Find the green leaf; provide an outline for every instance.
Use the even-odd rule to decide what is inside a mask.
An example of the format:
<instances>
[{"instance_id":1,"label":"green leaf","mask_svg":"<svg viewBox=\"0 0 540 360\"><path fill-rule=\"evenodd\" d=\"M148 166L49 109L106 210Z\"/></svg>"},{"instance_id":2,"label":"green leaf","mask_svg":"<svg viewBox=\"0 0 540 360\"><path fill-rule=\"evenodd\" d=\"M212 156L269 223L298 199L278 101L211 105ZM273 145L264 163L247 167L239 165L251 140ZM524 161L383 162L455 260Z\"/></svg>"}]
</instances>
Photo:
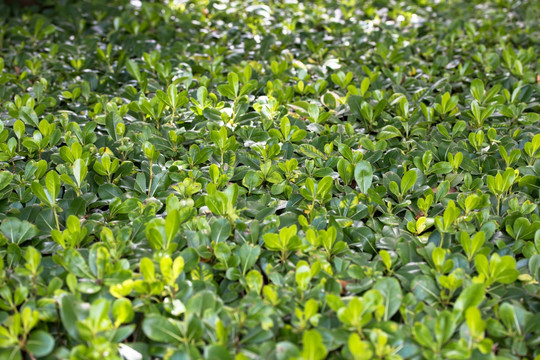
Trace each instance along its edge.
<instances>
[{"instance_id":1,"label":"green leaf","mask_svg":"<svg viewBox=\"0 0 540 360\"><path fill-rule=\"evenodd\" d=\"M51 208L54 204L48 192L46 193L43 187L39 182L35 181L31 184L31 188L33 193L41 202Z\"/></svg>"},{"instance_id":2,"label":"green leaf","mask_svg":"<svg viewBox=\"0 0 540 360\"><path fill-rule=\"evenodd\" d=\"M295 279L299 289L302 291L306 291L309 286L312 277L311 272L311 270L308 264L304 261L299 261L296 267L295 278Z\"/></svg>"},{"instance_id":3,"label":"green leaf","mask_svg":"<svg viewBox=\"0 0 540 360\"><path fill-rule=\"evenodd\" d=\"M10 183L14 176L14 175L7 171L0 171L0 190L2 190L7 187Z\"/></svg>"},{"instance_id":4,"label":"green leaf","mask_svg":"<svg viewBox=\"0 0 540 360\"><path fill-rule=\"evenodd\" d=\"M26 343L26 348L33 356L38 357L42 357L46 356L51 353L54 348L55 343L53 336L46 332L41 330L38 330L31 333Z\"/></svg>"},{"instance_id":5,"label":"green leaf","mask_svg":"<svg viewBox=\"0 0 540 360\"><path fill-rule=\"evenodd\" d=\"M477 307L482 302L485 297L485 290L483 284L472 284L465 288L461 293L456 301L454 305L454 309L461 313L465 311L470 307Z\"/></svg>"},{"instance_id":6,"label":"green leaf","mask_svg":"<svg viewBox=\"0 0 540 360\"><path fill-rule=\"evenodd\" d=\"M437 317L435 328L435 335L438 344L442 344L447 342L452 336L457 326L455 318L453 314L450 311L446 310L440 313Z\"/></svg>"},{"instance_id":7,"label":"green leaf","mask_svg":"<svg viewBox=\"0 0 540 360\"><path fill-rule=\"evenodd\" d=\"M186 334L187 338L193 341L193 340L197 340L201 338L203 336L204 332L204 326L203 322L197 317L193 316L189 318L188 317L188 322Z\"/></svg>"},{"instance_id":8,"label":"green leaf","mask_svg":"<svg viewBox=\"0 0 540 360\"><path fill-rule=\"evenodd\" d=\"M141 273L143 276L145 281L150 282L152 282L156 280L155 275L155 267L152 260L146 257L141 259L140 264L140 269Z\"/></svg>"},{"instance_id":9,"label":"green leaf","mask_svg":"<svg viewBox=\"0 0 540 360\"><path fill-rule=\"evenodd\" d=\"M132 320L134 316L134 312L133 307L130 300L124 298L115 300L113 305L112 312L113 316L115 319L115 326L119 326L122 324L128 323Z\"/></svg>"},{"instance_id":10,"label":"green leaf","mask_svg":"<svg viewBox=\"0 0 540 360\"><path fill-rule=\"evenodd\" d=\"M87 175L87 167L83 160L79 159L78 159L74 161L73 168L73 174L77 183L77 186L80 188Z\"/></svg>"},{"instance_id":11,"label":"green leaf","mask_svg":"<svg viewBox=\"0 0 540 360\"><path fill-rule=\"evenodd\" d=\"M448 162L438 162L432 166L429 172L435 174L445 174L450 173L453 169L452 165Z\"/></svg>"},{"instance_id":12,"label":"green leaf","mask_svg":"<svg viewBox=\"0 0 540 360\"><path fill-rule=\"evenodd\" d=\"M63 327L72 339L78 340L79 336L77 328L78 316L76 315L81 313L76 306L79 301L74 295L69 294L65 294L61 297L59 306L60 310L60 319L61 317Z\"/></svg>"},{"instance_id":13,"label":"green leaf","mask_svg":"<svg viewBox=\"0 0 540 360\"><path fill-rule=\"evenodd\" d=\"M484 85L481 79L476 79L472 81L470 89L471 94L477 101L481 103L484 95Z\"/></svg>"},{"instance_id":14,"label":"green leaf","mask_svg":"<svg viewBox=\"0 0 540 360\"><path fill-rule=\"evenodd\" d=\"M110 113L108 113L105 117L105 126L109 135L112 139L116 141L119 137L117 133L117 126L122 123L122 119L118 113L114 112Z\"/></svg>"},{"instance_id":15,"label":"green leaf","mask_svg":"<svg viewBox=\"0 0 540 360\"><path fill-rule=\"evenodd\" d=\"M540 281L540 254L535 254L529 258L529 270L532 277L538 281L539 279Z\"/></svg>"},{"instance_id":16,"label":"green leaf","mask_svg":"<svg viewBox=\"0 0 540 360\"><path fill-rule=\"evenodd\" d=\"M50 195L51 203L55 203L60 191L60 187L61 183L60 178L57 172L55 171L49 171L46 176L45 182L47 190Z\"/></svg>"},{"instance_id":17,"label":"green leaf","mask_svg":"<svg viewBox=\"0 0 540 360\"><path fill-rule=\"evenodd\" d=\"M12 360L23 360L23 359L20 348L18 347L10 347L12 348L1 349L0 347L0 357L1 359Z\"/></svg>"},{"instance_id":18,"label":"green leaf","mask_svg":"<svg viewBox=\"0 0 540 360\"><path fill-rule=\"evenodd\" d=\"M373 177L373 169L370 163L364 160L360 160L355 167L354 176L357 184L361 193L366 194L371 186Z\"/></svg>"},{"instance_id":19,"label":"green leaf","mask_svg":"<svg viewBox=\"0 0 540 360\"><path fill-rule=\"evenodd\" d=\"M499 316L504 325L509 329L512 330L516 328L516 324L518 327L519 325L515 323L516 321L516 313L513 306L510 304L505 302L500 305L499 310Z\"/></svg>"},{"instance_id":20,"label":"green leaf","mask_svg":"<svg viewBox=\"0 0 540 360\"><path fill-rule=\"evenodd\" d=\"M169 248L169 246L172 242L177 234L180 228L180 216L178 210L174 209L167 214L165 221L165 232L167 244L166 242L166 248Z\"/></svg>"},{"instance_id":21,"label":"green leaf","mask_svg":"<svg viewBox=\"0 0 540 360\"><path fill-rule=\"evenodd\" d=\"M246 276L246 282L247 284L249 289L256 292L256 293L260 293L263 285L263 278L260 272L256 270L251 270Z\"/></svg>"},{"instance_id":22,"label":"green leaf","mask_svg":"<svg viewBox=\"0 0 540 360\"><path fill-rule=\"evenodd\" d=\"M100 198L104 200L108 200L116 198L122 198L123 194L122 190L117 186L113 184L104 184L98 187L98 194Z\"/></svg>"},{"instance_id":23,"label":"green leaf","mask_svg":"<svg viewBox=\"0 0 540 360\"><path fill-rule=\"evenodd\" d=\"M422 324L423 323L416 322L413 327L413 335L416 341L423 346L429 348L433 348L434 346L434 341L432 336L429 330L426 325Z\"/></svg>"},{"instance_id":24,"label":"green leaf","mask_svg":"<svg viewBox=\"0 0 540 360\"><path fill-rule=\"evenodd\" d=\"M354 169L352 165L349 161L344 159L340 159L337 166L338 172L342 181L343 181L345 185L349 185L354 175Z\"/></svg>"},{"instance_id":25,"label":"green leaf","mask_svg":"<svg viewBox=\"0 0 540 360\"><path fill-rule=\"evenodd\" d=\"M308 144L303 144L299 146L299 149L302 153L310 158L315 159L320 158L324 158L324 154L312 145Z\"/></svg>"},{"instance_id":26,"label":"green leaf","mask_svg":"<svg viewBox=\"0 0 540 360\"><path fill-rule=\"evenodd\" d=\"M348 343L349 350L353 356L354 360L367 360L372 359L373 353L368 342L366 341L362 341L357 333L352 333L349 338Z\"/></svg>"},{"instance_id":27,"label":"green leaf","mask_svg":"<svg viewBox=\"0 0 540 360\"><path fill-rule=\"evenodd\" d=\"M357 95L353 95L349 97L347 101L351 111L357 118L361 118L361 113L362 97Z\"/></svg>"},{"instance_id":28,"label":"green leaf","mask_svg":"<svg viewBox=\"0 0 540 360\"><path fill-rule=\"evenodd\" d=\"M180 344L184 338L181 330L183 327L180 322L157 314L151 314L146 316L142 324L142 330L147 337L154 341L172 344Z\"/></svg>"},{"instance_id":29,"label":"green leaf","mask_svg":"<svg viewBox=\"0 0 540 360\"><path fill-rule=\"evenodd\" d=\"M142 79L140 71L137 63L133 60L130 59L126 61L126 69L130 75L132 75L137 81L137 82L141 83Z\"/></svg>"},{"instance_id":30,"label":"green leaf","mask_svg":"<svg viewBox=\"0 0 540 360\"><path fill-rule=\"evenodd\" d=\"M325 358L327 354L327 350L325 346L322 341L323 340L320 334L317 330L313 329L304 332L303 337L303 345L302 358L305 360L321 360Z\"/></svg>"},{"instance_id":31,"label":"green leaf","mask_svg":"<svg viewBox=\"0 0 540 360\"><path fill-rule=\"evenodd\" d=\"M19 120L17 120L13 125L13 129L15 134L19 140L22 139L22 138L25 133L25 126L23 121Z\"/></svg>"},{"instance_id":32,"label":"green leaf","mask_svg":"<svg viewBox=\"0 0 540 360\"><path fill-rule=\"evenodd\" d=\"M231 232L231 226L229 222L225 219L217 219L211 226L211 237L212 241L218 243L226 241L229 237Z\"/></svg>"},{"instance_id":33,"label":"green leaf","mask_svg":"<svg viewBox=\"0 0 540 360\"><path fill-rule=\"evenodd\" d=\"M227 348L221 345L218 345L214 344L205 348L204 353L204 359L207 360L232 360L233 358Z\"/></svg>"},{"instance_id":34,"label":"green leaf","mask_svg":"<svg viewBox=\"0 0 540 360\"><path fill-rule=\"evenodd\" d=\"M240 266L243 274L247 274L247 270L251 269L256 262L260 254L261 250L260 246L254 246L245 242L239 249L238 254L240 258Z\"/></svg>"},{"instance_id":35,"label":"green leaf","mask_svg":"<svg viewBox=\"0 0 540 360\"><path fill-rule=\"evenodd\" d=\"M20 117L26 124L34 127L35 128L39 128L39 120L37 116L35 111L33 109L26 106L23 106L20 110Z\"/></svg>"},{"instance_id":36,"label":"green leaf","mask_svg":"<svg viewBox=\"0 0 540 360\"><path fill-rule=\"evenodd\" d=\"M220 311L222 307L222 301L217 295L212 292L208 290L204 290L197 293L190 298L186 306L187 313L198 316L199 318L203 319L217 315Z\"/></svg>"},{"instance_id":37,"label":"green leaf","mask_svg":"<svg viewBox=\"0 0 540 360\"><path fill-rule=\"evenodd\" d=\"M475 254L480 250L483 245L485 241L485 233L482 231L480 231L474 235L472 239L464 230L460 234L460 242L465 252L468 257L469 261L471 261Z\"/></svg>"},{"instance_id":38,"label":"green leaf","mask_svg":"<svg viewBox=\"0 0 540 360\"><path fill-rule=\"evenodd\" d=\"M395 126L391 125L385 125L379 132L377 136L377 140L386 140L391 139L395 137L401 137L402 135L400 131Z\"/></svg>"},{"instance_id":39,"label":"green leaf","mask_svg":"<svg viewBox=\"0 0 540 360\"><path fill-rule=\"evenodd\" d=\"M409 170L404 174L402 179L401 180L401 186L400 184L401 190L401 194L404 195L414 186L417 180L417 172L414 170Z\"/></svg>"},{"instance_id":40,"label":"green leaf","mask_svg":"<svg viewBox=\"0 0 540 360\"><path fill-rule=\"evenodd\" d=\"M29 245L26 249L25 256L26 263L25 267L33 273L37 273L40 265L41 259L41 253L33 247Z\"/></svg>"},{"instance_id":41,"label":"green leaf","mask_svg":"<svg viewBox=\"0 0 540 360\"><path fill-rule=\"evenodd\" d=\"M333 181L332 177L328 176L327 176L322 179L321 179L317 185L316 197L320 200L324 200L331 192L333 185Z\"/></svg>"},{"instance_id":42,"label":"green leaf","mask_svg":"<svg viewBox=\"0 0 540 360\"><path fill-rule=\"evenodd\" d=\"M481 319L481 314L477 307L469 307L466 311L465 317L467 325L469 328L471 336L476 339L482 337L484 333L486 326L485 322Z\"/></svg>"},{"instance_id":43,"label":"green leaf","mask_svg":"<svg viewBox=\"0 0 540 360\"><path fill-rule=\"evenodd\" d=\"M373 287L373 289L378 290L383 296L385 300L384 301L385 311L384 320L388 320L398 311L402 301L403 295L398 281L394 278L382 278L377 281Z\"/></svg>"},{"instance_id":44,"label":"green leaf","mask_svg":"<svg viewBox=\"0 0 540 360\"><path fill-rule=\"evenodd\" d=\"M22 221L16 218L10 217L5 219L0 226L0 230L8 240L11 243L19 245L26 241L31 239L39 234L39 230L36 226L25 220Z\"/></svg>"},{"instance_id":45,"label":"green leaf","mask_svg":"<svg viewBox=\"0 0 540 360\"><path fill-rule=\"evenodd\" d=\"M221 84L223 85L218 85L217 88L218 92L223 96L229 98L227 99L234 100L236 97L236 95L233 88L230 85L226 84Z\"/></svg>"}]
</instances>

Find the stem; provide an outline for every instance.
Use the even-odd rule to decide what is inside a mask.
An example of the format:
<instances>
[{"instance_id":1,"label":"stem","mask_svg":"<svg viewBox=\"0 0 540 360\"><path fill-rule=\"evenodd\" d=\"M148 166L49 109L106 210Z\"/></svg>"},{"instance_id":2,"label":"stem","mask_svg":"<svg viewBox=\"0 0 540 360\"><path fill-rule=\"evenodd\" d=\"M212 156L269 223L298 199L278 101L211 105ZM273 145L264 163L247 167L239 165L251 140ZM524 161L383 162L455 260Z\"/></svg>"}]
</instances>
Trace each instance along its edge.
<instances>
[{"instance_id":1,"label":"stem","mask_svg":"<svg viewBox=\"0 0 540 360\"><path fill-rule=\"evenodd\" d=\"M36 360L36 359L32 353L25 347L25 352L27 353L31 360Z\"/></svg>"},{"instance_id":2,"label":"stem","mask_svg":"<svg viewBox=\"0 0 540 360\"><path fill-rule=\"evenodd\" d=\"M173 125L174 125L174 120L176 108L173 108L171 116L170 124Z\"/></svg>"},{"instance_id":3,"label":"stem","mask_svg":"<svg viewBox=\"0 0 540 360\"><path fill-rule=\"evenodd\" d=\"M234 122L234 118L235 120L237 110L236 110L238 98L237 97L234 101L233 106L233 111L230 121Z\"/></svg>"},{"instance_id":4,"label":"stem","mask_svg":"<svg viewBox=\"0 0 540 360\"><path fill-rule=\"evenodd\" d=\"M57 213L55 207L53 207L52 210L53 210L53 214L55 219L57 230L60 231L60 227L58 218Z\"/></svg>"},{"instance_id":5,"label":"stem","mask_svg":"<svg viewBox=\"0 0 540 360\"><path fill-rule=\"evenodd\" d=\"M124 150L123 152L122 150L121 155L121 159L123 163L125 160ZM124 144L124 138L122 135L121 140L121 145L123 148Z\"/></svg>"},{"instance_id":6,"label":"stem","mask_svg":"<svg viewBox=\"0 0 540 360\"><path fill-rule=\"evenodd\" d=\"M439 247L442 247L444 240L444 232L439 233L441 234L441 238L440 242Z\"/></svg>"},{"instance_id":7,"label":"stem","mask_svg":"<svg viewBox=\"0 0 540 360\"><path fill-rule=\"evenodd\" d=\"M34 297L37 301L38 292L38 288L37 285L38 281L37 274L33 274L33 283Z\"/></svg>"},{"instance_id":8,"label":"stem","mask_svg":"<svg viewBox=\"0 0 540 360\"><path fill-rule=\"evenodd\" d=\"M309 221L311 224L313 220L313 216L315 204L315 196L312 201L311 206L309 210Z\"/></svg>"},{"instance_id":9,"label":"stem","mask_svg":"<svg viewBox=\"0 0 540 360\"><path fill-rule=\"evenodd\" d=\"M407 141L408 140L409 134L409 124L407 123L405 123L403 127L404 127L405 132L406 136Z\"/></svg>"},{"instance_id":10,"label":"stem","mask_svg":"<svg viewBox=\"0 0 540 360\"><path fill-rule=\"evenodd\" d=\"M152 162L150 162L150 178L148 188L148 196L150 196L151 186L152 186L153 174L152 166L153 166Z\"/></svg>"}]
</instances>

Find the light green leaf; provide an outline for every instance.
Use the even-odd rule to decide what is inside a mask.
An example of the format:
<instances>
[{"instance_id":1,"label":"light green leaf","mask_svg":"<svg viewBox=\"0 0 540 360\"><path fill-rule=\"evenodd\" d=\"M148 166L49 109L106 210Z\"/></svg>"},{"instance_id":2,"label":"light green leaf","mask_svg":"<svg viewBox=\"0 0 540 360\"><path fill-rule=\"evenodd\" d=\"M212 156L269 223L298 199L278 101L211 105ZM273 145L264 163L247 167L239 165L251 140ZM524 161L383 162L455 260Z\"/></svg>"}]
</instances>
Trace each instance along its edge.
<instances>
[{"instance_id":1,"label":"light green leaf","mask_svg":"<svg viewBox=\"0 0 540 360\"><path fill-rule=\"evenodd\" d=\"M361 193L366 194L371 186L373 177L373 170L371 164L364 160L360 160L355 167L354 176L357 184Z\"/></svg>"}]
</instances>

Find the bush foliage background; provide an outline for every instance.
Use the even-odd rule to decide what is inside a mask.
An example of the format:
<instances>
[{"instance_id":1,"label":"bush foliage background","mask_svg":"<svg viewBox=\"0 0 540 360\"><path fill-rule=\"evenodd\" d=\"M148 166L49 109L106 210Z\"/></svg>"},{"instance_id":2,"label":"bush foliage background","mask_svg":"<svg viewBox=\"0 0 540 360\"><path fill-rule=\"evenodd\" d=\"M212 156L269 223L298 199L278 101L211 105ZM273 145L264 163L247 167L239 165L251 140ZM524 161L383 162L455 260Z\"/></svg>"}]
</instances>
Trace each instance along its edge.
<instances>
[{"instance_id":1,"label":"bush foliage background","mask_svg":"<svg viewBox=\"0 0 540 360\"><path fill-rule=\"evenodd\" d=\"M169 2L81 1L51 4L41 9L1 6L0 39L0 359L310 359L540 359L540 220L538 206L540 180L539 87L539 1L291 1L173 1Z\"/></svg>"}]
</instances>

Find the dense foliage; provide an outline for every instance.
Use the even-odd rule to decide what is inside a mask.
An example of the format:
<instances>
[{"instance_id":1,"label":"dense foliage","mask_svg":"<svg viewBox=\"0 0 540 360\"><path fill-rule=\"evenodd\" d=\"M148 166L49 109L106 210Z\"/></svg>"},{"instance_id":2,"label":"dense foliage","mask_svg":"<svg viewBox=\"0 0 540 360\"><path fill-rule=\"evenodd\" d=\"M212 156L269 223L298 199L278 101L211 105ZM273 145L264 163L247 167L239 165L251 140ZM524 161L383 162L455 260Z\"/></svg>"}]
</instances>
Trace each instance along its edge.
<instances>
[{"instance_id":1,"label":"dense foliage","mask_svg":"<svg viewBox=\"0 0 540 360\"><path fill-rule=\"evenodd\" d=\"M0 359L305 359L540 359L540 177L540 85L539 0L455 1L415 0L329 1L215 1L127 2L102 0L20 9L0 5L0 280Z\"/></svg>"}]
</instances>

